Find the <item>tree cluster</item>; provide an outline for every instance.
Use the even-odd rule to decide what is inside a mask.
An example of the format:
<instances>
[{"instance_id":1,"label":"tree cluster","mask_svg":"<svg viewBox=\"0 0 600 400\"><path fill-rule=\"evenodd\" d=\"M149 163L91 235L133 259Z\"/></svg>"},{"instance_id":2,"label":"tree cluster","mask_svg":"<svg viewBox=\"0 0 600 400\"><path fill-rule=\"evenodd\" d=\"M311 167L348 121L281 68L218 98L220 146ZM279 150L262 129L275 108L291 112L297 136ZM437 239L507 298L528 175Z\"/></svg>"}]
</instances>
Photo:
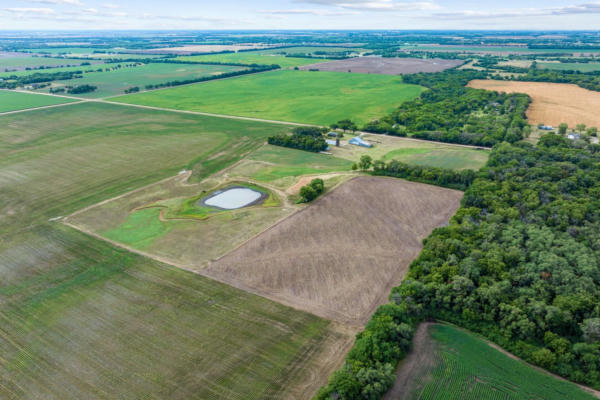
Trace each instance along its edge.
<instances>
[{"instance_id":1,"label":"tree cluster","mask_svg":"<svg viewBox=\"0 0 600 400\"><path fill-rule=\"evenodd\" d=\"M301 188L299 193L301 197L301 202L310 202L315 199L324 192L324 180L317 178L311 180L309 184L302 187Z\"/></svg>"},{"instance_id":2,"label":"tree cluster","mask_svg":"<svg viewBox=\"0 0 600 400\"><path fill-rule=\"evenodd\" d=\"M427 319L446 320L480 333L522 358L574 381L600 387L600 193L600 145L577 147L563 137L552 133L542 136L538 147L523 142L513 145L504 142L494 147L488 163L467 190L461 207L446 227L436 229L424 242L424 249L412 264L406 280L390 294L391 303L380 307L357 339L342 368L331 377L328 385L319 392L317 399L378 399L394 384L394 367L407 353L416 324Z\"/></svg>"},{"instance_id":3,"label":"tree cluster","mask_svg":"<svg viewBox=\"0 0 600 400\"><path fill-rule=\"evenodd\" d=\"M85 84L81 85L80 85L73 87L67 87L67 92L71 94L80 94L92 92L96 90L97 88L96 86Z\"/></svg>"},{"instance_id":4,"label":"tree cluster","mask_svg":"<svg viewBox=\"0 0 600 400\"><path fill-rule=\"evenodd\" d=\"M529 96L522 94L507 94L464 87L472 79L486 77L485 73L455 70L441 73L408 75L403 79L407 83L418 84L430 88L417 99L403 103L400 107L391 114L379 120L367 124L363 129L370 132L406 136L409 131L413 137L429 140L484 146L490 146L503 141L516 142L522 139L528 125L525 114L530 101Z\"/></svg>"},{"instance_id":5,"label":"tree cluster","mask_svg":"<svg viewBox=\"0 0 600 400\"><path fill-rule=\"evenodd\" d=\"M387 163L381 160L377 160L373 162L373 174L381 176L390 176L409 180L424 183L461 190L466 190L473 182L476 177L476 172L468 169L457 171L457 170L406 164L396 160L392 160Z\"/></svg>"},{"instance_id":6,"label":"tree cluster","mask_svg":"<svg viewBox=\"0 0 600 400\"><path fill-rule=\"evenodd\" d=\"M268 144L299 149L314 152L318 152L326 150L328 146L323 136L323 129L316 127L298 127L293 130L292 135L279 135L268 137Z\"/></svg>"}]
</instances>

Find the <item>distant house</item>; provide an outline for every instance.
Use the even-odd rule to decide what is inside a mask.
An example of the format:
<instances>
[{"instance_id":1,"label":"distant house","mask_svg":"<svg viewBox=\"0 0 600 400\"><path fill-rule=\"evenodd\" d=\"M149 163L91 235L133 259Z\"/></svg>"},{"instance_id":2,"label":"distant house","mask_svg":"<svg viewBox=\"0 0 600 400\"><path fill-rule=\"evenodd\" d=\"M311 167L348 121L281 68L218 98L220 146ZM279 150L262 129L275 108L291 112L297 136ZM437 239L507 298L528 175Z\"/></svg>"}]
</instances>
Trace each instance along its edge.
<instances>
[{"instance_id":1,"label":"distant house","mask_svg":"<svg viewBox=\"0 0 600 400\"><path fill-rule=\"evenodd\" d=\"M370 148L374 146L373 145L364 141L359 137L358 136L349 140L349 144L357 145L358 146Z\"/></svg>"},{"instance_id":2,"label":"distant house","mask_svg":"<svg viewBox=\"0 0 600 400\"><path fill-rule=\"evenodd\" d=\"M575 133L569 133L567 136L568 139L572 140L576 140L581 138L579 134Z\"/></svg>"},{"instance_id":3,"label":"distant house","mask_svg":"<svg viewBox=\"0 0 600 400\"><path fill-rule=\"evenodd\" d=\"M540 124L539 129L549 131L554 129L553 126L547 125L541 125Z\"/></svg>"}]
</instances>

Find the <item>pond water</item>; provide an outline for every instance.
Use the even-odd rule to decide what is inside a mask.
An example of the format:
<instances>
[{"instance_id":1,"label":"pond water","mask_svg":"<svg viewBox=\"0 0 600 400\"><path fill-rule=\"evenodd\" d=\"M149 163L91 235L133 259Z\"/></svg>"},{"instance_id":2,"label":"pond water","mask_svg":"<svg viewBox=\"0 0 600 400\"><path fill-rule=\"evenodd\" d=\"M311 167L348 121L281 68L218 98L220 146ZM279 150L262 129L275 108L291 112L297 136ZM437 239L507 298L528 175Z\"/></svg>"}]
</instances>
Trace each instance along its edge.
<instances>
[{"instance_id":1,"label":"pond water","mask_svg":"<svg viewBox=\"0 0 600 400\"><path fill-rule=\"evenodd\" d=\"M237 209L249 205L262 197L262 193L248 188L240 188L238 187L225 190L211 197L204 201L204 204L225 209Z\"/></svg>"}]
</instances>

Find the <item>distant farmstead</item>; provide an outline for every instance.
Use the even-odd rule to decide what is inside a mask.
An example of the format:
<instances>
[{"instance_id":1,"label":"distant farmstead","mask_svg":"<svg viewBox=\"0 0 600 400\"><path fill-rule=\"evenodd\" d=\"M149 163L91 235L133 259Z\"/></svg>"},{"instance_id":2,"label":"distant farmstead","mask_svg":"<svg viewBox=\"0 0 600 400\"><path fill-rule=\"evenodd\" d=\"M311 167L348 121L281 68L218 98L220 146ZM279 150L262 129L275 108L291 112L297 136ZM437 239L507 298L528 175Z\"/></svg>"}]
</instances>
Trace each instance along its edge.
<instances>
[{"instance_id":1,"label":"distant farmstead","mask_svg":"<svg viewBox=\"0 0 600 400\"><path fill-rule=\"evenodd\" d=\"M355 145L369 148L373 147L373 145L367 142L366 142L359 137L358 136L349 140L349 143Z\"/></svg>"}]
</instances>

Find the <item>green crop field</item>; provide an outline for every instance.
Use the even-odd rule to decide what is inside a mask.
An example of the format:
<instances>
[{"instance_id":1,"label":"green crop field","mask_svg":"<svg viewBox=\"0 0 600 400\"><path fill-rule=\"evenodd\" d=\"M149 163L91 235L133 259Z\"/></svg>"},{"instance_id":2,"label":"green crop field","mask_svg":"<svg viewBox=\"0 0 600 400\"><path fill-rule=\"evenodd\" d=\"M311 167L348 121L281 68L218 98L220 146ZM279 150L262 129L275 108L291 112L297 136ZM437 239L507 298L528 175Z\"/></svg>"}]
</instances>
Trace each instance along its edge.
<instances>
[{"instance_id":1,"label":"green crop field","mask_svg":"<svg viewBox=\"0 0 600 400\"><path fill-rule=\"evenodd\" d=\"M81 94L76 96L92 98L111 96L122 94L124 90L131 87L138 86L140 90L144 90L145 85L165 83L169 81L193 79L213 75L218 75L227 72L240 71L242 67L214 65L187 64L151 63L133 67L124 67L113 71L93 72L83 75L84 78L59 81L54 81L52 87L60 87L66 85L76 86L85 84L97 86L97 90L93 92ZM109 64L110 67L115 64Z\"/></svg>"},{"instance_id":2,"label":"green crop field","mask_svg":"<svg viewBox=\"0 0 600 400\"><path fill-rule=\"evenodd\" d=\"M436 361L434 368L429 368L412 382L414 389L411 399L433 399L456 400L471 399L476 400L499 399L518 400L522 399L561 400L567 399L574 400L582 399L590 400L596 398L578 388L575 384L557 379L522 362L511 358L490 346L484 341L472 334L450 326L442 325L435 325L430 328Z\"/></svg>"},{"instance_id":3,"label":"green crop field","mask_svg":"<svg viewBox=\"0 0 600 400\"><path fill-rule=\"evenodd\" d=\"M321 367L317 355L326 340L331 345L343 336L332 331L325 320L128 252L51 219L177 173L181 168L195 166L201 177L234 162L238 157L263 143L265 136L286 130L282 126L146 110L107 104L85 103L0 117L0 318L2 325L0 376L0 399L42 398L79 399L85 398L124 399L152 398L275 398L282 389L293 398L303 394L312 371Z\"/></svg>"},{"instance_id":4,"label":"green crop field","mask_svg":"<svg viewBox=\"0 0 600 400\"><path fill-rule=\"evenodd\" d=\"M91 62L88 60L77 59L59 58L38 57L28 56L19 56L17 57L4 57L0 58L0 72L4 73L6 69L15 69L36 68L42 66L47 66L54 67L59 66L74 65L78 66L85 62ZM36 71L27 71L31 73Z\"/></svg>"},{"instance_id":5,"label":"green crop field","mask_svg":"<svg viewBox=\"0 0 600 400\"><path fill-rule=\"evenodd\" d=\"M4 90L0 90L0 112L5 112L52 105L73 102L74 100L70 99L45 95L41 95Z\"/></svg>"},{"instance_id":6,"label":"green crop field","mask_svg":"<svg viewBox=\"0 0 600 400\"><path fill-rule=\"evenodd\" d=\"M548 63L541 62L537 62L537 69L566 70L575 70L583 72L589 72L600 71L600 63L554 63L546 62Z\"/></svg>"},{"instance_id":7,"label":"green crop field","mask_svg":"<svg viewBox=\"0 0 600 400\"><path fill-rule=\"evenodd\" d=\"M416 97L425 89L419 86L403 84L401 77L385 75L349 73L281 70L163 90L119 97L112 100L120 102L186 110L314 124L327 125L345 118L351 118L359 125L390 112L402 102Z\"/></svg>"},{"instance_id":8,"label":"green crop field","mask_svg":"<svg viewBox=\"0 0 600 400\"><path fill-rule=\"evenodd\" d=\"M252 64L269 65L276 64L283 68L307 65L324 61L324 59L285 57L284 55L272 54L265 54L257 52L241 52L239 53L227 53L210 55L187 56L179 57L179 59L188 61L209 62L244 64Z\"/></svg>"}]
</instances>

